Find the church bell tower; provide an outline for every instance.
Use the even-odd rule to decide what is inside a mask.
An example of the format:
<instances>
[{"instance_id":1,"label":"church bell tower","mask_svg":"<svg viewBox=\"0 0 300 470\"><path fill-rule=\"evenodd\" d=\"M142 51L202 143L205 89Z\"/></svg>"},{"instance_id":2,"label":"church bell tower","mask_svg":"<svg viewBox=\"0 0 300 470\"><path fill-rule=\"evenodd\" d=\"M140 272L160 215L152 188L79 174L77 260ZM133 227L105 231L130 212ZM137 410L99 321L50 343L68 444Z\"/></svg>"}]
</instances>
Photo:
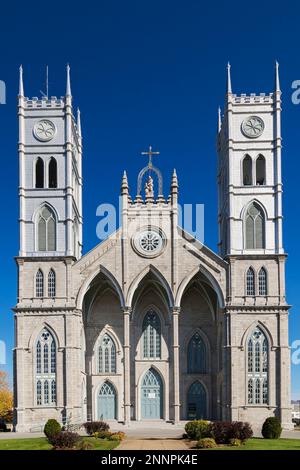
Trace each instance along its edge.
<instances>
[{"instance_id":1,"label":"church bell tower","mask_svg":"<svg viewBox=\"0 0 300 470\"><path fill-rule=\"evenodd\" d=\"M231 347L226 350L224 357L224 367L227 375L231 377L231 388L227 388L223 399L231 408L231 420L249 419L256 412L252 405L268 404L270 410L277 414L284 426L290 426L290 364L288 334L288 307L285 294L285 267L286 255L283 248L282 229L281 122L281 93L279 79L279 67L276 61L274 87L272 93L248 94L235 95L232 90L230 68L229 63L227 69L227 84L224 115L219 111L217 146L218 150L219 238L219 253L228 263L227 298L225 317L225 335ZM267 373L267 365L262 366L257 363L254 368L249 361L245 373L246 380L245 391L237 386L241 378L240 373L245 363L241 361L242 356L238 351L244 351L248 358L252 358L251 341L243 345L237 338L244 333L246 324L250 325L249 330L256 328L253 334L265 339L265 345L271 345L271 331L273 331L273 349L264 355L265 365L269 359L275 374Z\"/></svg>"},{"instance_id":2,"label":"church bell tower","mask_svg":"<svg viewBox=\"0 0 300 470\"><path fill-rule=\"evenodd\" d=\"M66 95L60 98L44 96L40 99L36 97L30 98L25 97L24 92L22 67L20 67L20 76L18 102L19 132L19 143L18 147L19 159L20 241L20 249L19 253L20 257L61 256L71 256L78 259L81 255L82 245L82 142L80 118L80 113L78 109L76 122L73 112L69 65L67 68Z\"/></svg>"},{"instance_id":3,"label":"church bell tower","mask_svg":"<svg viewBox=\"0 0 300 470\"><path fill-rule=\"evenodd\" d=\"M282 191L281 168L281 94L279 82L278 63L276 63L274 90L271 94L242 94L238 96L232 92L230 64L227 68L227 86L224 115L223 119L219 109L218 140L217 144L219 157L218 164L219 212L219 251L222 256L255 254L260 255L284 253L282 238Z\"/></svg>"}]
</instances>

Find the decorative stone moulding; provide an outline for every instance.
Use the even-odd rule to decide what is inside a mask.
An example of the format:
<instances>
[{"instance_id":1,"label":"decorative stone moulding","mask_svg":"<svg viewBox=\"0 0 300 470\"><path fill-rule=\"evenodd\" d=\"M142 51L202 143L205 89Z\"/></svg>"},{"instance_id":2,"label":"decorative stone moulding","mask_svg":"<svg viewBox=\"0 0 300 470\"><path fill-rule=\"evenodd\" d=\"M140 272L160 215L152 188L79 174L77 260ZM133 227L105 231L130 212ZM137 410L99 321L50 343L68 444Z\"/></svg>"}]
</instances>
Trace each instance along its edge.
<instances>
[{"instance_id":1,"label":"decorative stone moulding","mask_svg":"<svg viewBox=\"0 0 300 470\"><path fill-rule=\"evenodd\" d=\"M33 133L36 139L40 141L45 142L50 141L54 137L56 133L56 129L55 125L52 121L44 119L36 123L33 129Z\"/></svg>"},{"instance_id":2,"label":"decorative stone moulding","mask_svg":"<svg viewBox=\"0 0 300 470\"><path fill-rule=\"evenodd\" d=\"M241 128L244 135L249 138L256 138L263 134L264 128L264 123L262 119L260 117L256 116L251 116L247 118L242 122Z\"/></svg>"}]
</instances>

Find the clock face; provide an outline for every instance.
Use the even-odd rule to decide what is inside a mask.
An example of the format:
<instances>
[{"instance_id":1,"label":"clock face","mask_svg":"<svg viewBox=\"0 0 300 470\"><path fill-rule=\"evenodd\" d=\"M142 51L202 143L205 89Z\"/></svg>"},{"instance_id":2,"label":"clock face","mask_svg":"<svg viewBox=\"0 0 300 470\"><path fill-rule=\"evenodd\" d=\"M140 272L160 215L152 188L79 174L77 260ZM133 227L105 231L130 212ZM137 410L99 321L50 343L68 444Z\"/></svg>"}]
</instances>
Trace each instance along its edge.
<instances>
[{"instance_id":1,"label":"clock face","mask_svg":"<svg viewBox=\"0 0 300 470\"><path fill-rule=\"evenodd\" d=\"M243 121L242 126L242 131L246 137L254 138L258 137L263 133L264 129L264 123L262 119L260 117L256 116L251 116Z\"/></svg>"},{"instance_id":2,"label":"clock face","mask_svg":"<svg viewBox=\"0 0 300 470\"><path fill-rule=\"evenodd\" d=\"M42 120L35 124L33 132L34 132L35 137L39 140L44 142L49 141L55 136L56 130L54 123L48 120Z\"/></svg>"},{"instance_id":3,"label":"clock face","mask_svg":"<svg viewBox=\"0 0 300 470\"><path fill-rule=\"evenodd\" d=\"M133 242L134 248L142 255L148 257L154 257L158 255L161 251L164 245L164 240L161 234L158 230L149 228L140 232L134 237Z\"/></svg>"}]
</instances>

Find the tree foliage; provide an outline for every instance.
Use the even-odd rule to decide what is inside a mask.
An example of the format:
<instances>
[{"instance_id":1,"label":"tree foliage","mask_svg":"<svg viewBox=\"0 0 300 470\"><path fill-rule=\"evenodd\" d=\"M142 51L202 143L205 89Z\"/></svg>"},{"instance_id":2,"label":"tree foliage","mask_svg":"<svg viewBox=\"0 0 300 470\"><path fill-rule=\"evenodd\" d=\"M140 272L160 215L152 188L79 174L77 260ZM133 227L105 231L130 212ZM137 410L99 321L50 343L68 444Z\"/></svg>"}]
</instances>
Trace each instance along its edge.
<instances>
[{"instance_id":1,"label":"tree foliage","mask_svg":"<svg viewBox=\"0 0 300 470\"><path fill-rule=\"evenodd\" d=\"M11 422L12 420L13 399L13 395L9 387L7 373L3 371L0 371L0 419L1 419L7 422Z\"/></svg>"}]
</instances>

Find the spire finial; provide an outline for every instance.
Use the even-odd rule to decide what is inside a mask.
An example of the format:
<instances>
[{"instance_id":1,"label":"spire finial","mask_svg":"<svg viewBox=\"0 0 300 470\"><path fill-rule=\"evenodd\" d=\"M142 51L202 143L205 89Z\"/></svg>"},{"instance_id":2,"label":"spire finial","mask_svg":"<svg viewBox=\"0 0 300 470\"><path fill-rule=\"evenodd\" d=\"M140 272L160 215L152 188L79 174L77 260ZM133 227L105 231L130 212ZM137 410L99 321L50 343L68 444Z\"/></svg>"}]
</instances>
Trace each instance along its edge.
<instances>
[{"instance_id":1,"label":"spire finial","mask_svg":"<svg viewBox=\"0 0 300 470\"><path fill-rule=\"evenodd\" d=\"M71 95L71 91L70 74L70 67L68 63L66 68L67 72L67 76L66 91L66 96L73 96Z\"/></svg>"},{"instance_id":2,"label":"spire finial","mask_svg":"<svg viewBox=\"0 0 300 470\"><path fill-rule=\"evenodd\" d=\"M23 69L22 65L20 65L19 70L19 96L24 96L24 92L23 77Z\"/></svg>"},{"instance_id":3,"label":"spire finial","mask_svg":"<svg viewBox=\"0 0 300 470\"><path fill-rule=\"evenodd\" d=\"M178 188L178 180L177 176L176 169L174 168L172 176L171 185L171 194L173 189Z\"/></svg>"},{"instance_id":4,"label":"spire finial","mask_svg":"<svg viewBox=\"0 0 300 470\"><path fill-rule=\"evenodd\" d=\"M123 176L122 178L121 191L121 195L128 194L129 190L127 175L126 171L124 170Z\"/></svg>"},{"instance_id":5,"label":"spire finial","mask_svg":"<svg viewBox=\"0 0 300 470\"><path fill-rule=\"evenodd\" d=\"M231 94L232 93L231 76L231 66L229 62L228 61L227 68L227 94Z\"/></svg>"},{"instance_id":6,"label":"spire finial","mask_svg":"<svg viewBox=\"0 0 300 470\"><path fill-rule=\"evenodd\" d=\"M222 131L221 130L222 121L221 112L221 108L219 105L218 110L218 132Z\"/></svg>"},{"instance_id":7,"label":"spire finial","mask_svg":"<svg viewBox=\"0 0 300 470\"><path fill-rule=\"evenodd\" d=\"M78 133L80 137L82 136L81 127L81 115L79 107L77 109L77 127Z\"/></svg>"},{"instance_id":8,"label":"spire finial","mask_svg":"<svg viewBox=\"0 0 300 470\"><path fill-rule=\"evenodd\" d=\"M275 63L275 92L280 92L280 88L279 71L279 64L277 60Z\"/></svg>"}]
</instances>

